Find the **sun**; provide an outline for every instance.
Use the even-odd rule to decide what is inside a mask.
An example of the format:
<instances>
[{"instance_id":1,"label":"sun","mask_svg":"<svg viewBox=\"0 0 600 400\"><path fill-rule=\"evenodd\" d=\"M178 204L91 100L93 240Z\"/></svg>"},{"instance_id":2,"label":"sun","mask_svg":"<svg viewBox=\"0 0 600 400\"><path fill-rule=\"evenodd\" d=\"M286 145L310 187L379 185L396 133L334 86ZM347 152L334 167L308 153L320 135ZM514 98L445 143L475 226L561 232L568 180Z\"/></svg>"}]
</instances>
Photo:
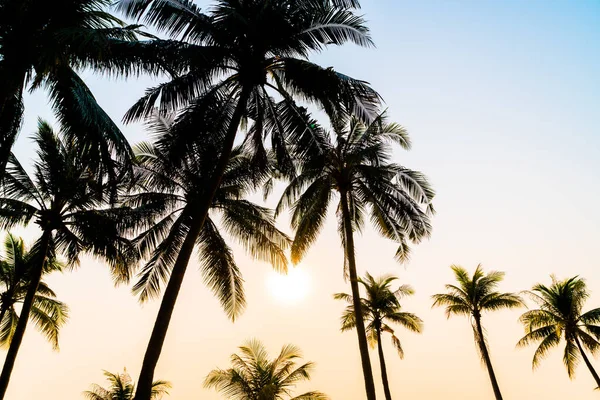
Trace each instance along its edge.
<instances>
[{"instance_id":1,"label":"sun","mask_svg":"<svg viewBox=\"0 0 600 400\"><path fill-rule=\"evenodd\" d=\"M310 275L300 266L289 268L287 275L281 274L274 271L270 271L267 280L267 285L270 295L279 302L287 304L297 304L307 297L311 288Z\"/></svg>"}]
</instances>

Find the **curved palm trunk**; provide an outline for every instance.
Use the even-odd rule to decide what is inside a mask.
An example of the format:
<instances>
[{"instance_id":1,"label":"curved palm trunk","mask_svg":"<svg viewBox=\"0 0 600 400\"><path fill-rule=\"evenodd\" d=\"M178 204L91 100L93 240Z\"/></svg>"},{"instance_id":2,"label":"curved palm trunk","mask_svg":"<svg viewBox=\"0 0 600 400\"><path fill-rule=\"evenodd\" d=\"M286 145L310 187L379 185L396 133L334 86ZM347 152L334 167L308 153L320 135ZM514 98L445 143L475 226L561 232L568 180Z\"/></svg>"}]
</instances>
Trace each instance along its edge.
<instances>
[{"instance_id":1,"label":"curved palm trunk","mask_svg":"<svg viewBox=\"0 0 600 400\"><path fill-rule=\"evenodd\" d=\"M348 262L353 304L355 316L359 347L366 390L367 400L375 400L376 396L372 368L370 362L368 345L366 336L362 309L360 300L360 296L354 249L353 234L349 210L346 193L341 192L341 201L342 215L346 241L346 246L345 251Z\"/></svg>"},{"instance_id":2,"label":"curved palm trunk","mask_svg":"<svg viewBox=\"0 0 600 400\"><path fill-rule=\"evenodd\" d=\"M578 348L583 359L590 372L595 380L597 387L596 389L600 389L600 378L599 376L593 367L582 347L578 338L576 336L575 340Z\"/></svg>"},{"instance_id":3,"label":"curved palm trunk","mask_svg":"<svg viewBox=\"0 0 600 400\"><path fill-rule=\"evenodd\" d=\"M496 400L502 400L502 396L500 390L491 361L487 347L485 343L484 338L483 330L481 324L480 318L476 316L475 320L477 332L480 338L479 343L480 350L486 366L493 389Z\"/></svg>"},{"instance_id":4,"label":"curved palm trunk","mask_svg":"<svg viewBox=\"0 0 600 400\"><path fill-rule=\"evenodd\" d=\"M384 390L386 400L392 400L387 374L387 370L385 362L383 349L382 345L381 334L381 330L377 328L377 336L378 348L379 358L380 364L381 374Z\"/></svg>"},{"instance_id":5,"label":"curved palm trunk","mask_svg":"<svg viewBox=\"0 0 600 400\"><path fill-rule=\"evenodd\" d=\"M39 263L31 271L31 277L15 331L0 375L0 400L4 399L8 386L10 378L22 340L24 336L29 317L38 288L42 276L47 253L50 245L51 235L51 230L46 230L42 236L40 246L42 257Z\"/></svg>"},{"instance_id":6,"label":"curved palm trunk","mask_svg":"<svg viewBox=\"0 0 600 400\"><path fill-rule=\"evenodd\" d=\"M230 123L222 152L218 161L211 187L207 188L207 194L202 203L198 205L197 212L194 225L190 227L188 234L181 248L170 275L169 281L165 290L143 361L134 400L151 400L152 388L154 377L154 372L159 359L173 312L188 264L194 248L195 242L204 224L214 196L219 186L232 151L237 131L242 117L245 112L246 106L251 90L243 88Z\"/></svg>"}]
</instances>

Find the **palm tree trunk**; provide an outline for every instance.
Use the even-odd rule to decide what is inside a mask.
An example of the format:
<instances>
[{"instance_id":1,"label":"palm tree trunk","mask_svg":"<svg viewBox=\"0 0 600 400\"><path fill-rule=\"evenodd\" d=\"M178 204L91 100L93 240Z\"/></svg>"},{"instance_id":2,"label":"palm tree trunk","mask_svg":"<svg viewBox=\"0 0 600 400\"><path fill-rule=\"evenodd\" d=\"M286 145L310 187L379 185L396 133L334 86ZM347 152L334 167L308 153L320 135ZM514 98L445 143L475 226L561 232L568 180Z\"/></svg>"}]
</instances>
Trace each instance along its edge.
<instances>
[{"instance_id":1,"label":"palm tree trunk","mask_svg":"<svg viewBox=\"0 0 600 400\"><path fill-rule=\"evenodd\" d=\"M381 330L377 328L377 335L378 349L380 364L381 374L384 390L386 400L392 400L387 374L387 370L385 362L381 336Z\"/></svg>"},{"instance_id":2,"label":"palm tree trunk","mask_svg":"<svg viewBox=\"0 0 600 400\"><path fill-rule=\"evenodd\" d=\"M202 203L198 205L194 221L182 246L172 270L156 319L143 361L134 400L151 400L152 386L155 371L166 336L168 328L190 258L193 252L196 240L204 224L214 196L220 184L224 172L230 157L239 125L242 117L245 112L247 103L251 90L244 87L241 93L230 123L222 152L218 160L212 184L208 189Z\"/></svg>"},{"instance_id":3,"label":"palm tree trunk","mask_svg":"<svg viewBox=\"0 0 600 400\"><path fill-rule=\"evenodd\" d=\"M367 400L375 400L376 396L372 368L370 363L369 352L361 304L355 257L353 237L353 232L351 224L351 219L347 199L347 193L340 191L343 223L345 234L345 251L348 262L348 266L352 293L352 298L355 316L359 347L366 390Z\"/></svg>"},{"instance_id":4,"label":"palm tree trunk","mask_svg":"<svg viewBox=\"0 0 600 400\"><path fill-rule=\"evenodd\" d=\"M480 318L476 316L475 320L477 332L479 336L478 344L488 372L495 396L496 400L502 400L502 396L500 390L491 361L487 347L484 340L484 335L483 330L481 324Z\"/></svg>"},{"instance_id":5,"label":"palm tree trunk","mask_svg":"<svg viewBox=\"0 0 600 400\"><path fill-rule=\"evenodd\" d=\"M42 256L38 264L31 271L31 277L27 291L19 317L19 318L0 376L0 400L4 399L18 352L24 336L29 317L38 288L42 276L47 253L50 245L51 237L51 230L46 230L42 235L40 246Z\"/></svg>"},{"instance_id":6,"label":"palm tree trunk","mask_svg":"<svg viewBox=\"0 0 600 400\"><path fill-rule=\"evenodd\" d=\"M593 367L582 347L578 338L576 336L575 340L584 361L590 372L595 380L597 385L596 389L600 389L600 378L599 376Z\"/></svg>"}]
</instances>

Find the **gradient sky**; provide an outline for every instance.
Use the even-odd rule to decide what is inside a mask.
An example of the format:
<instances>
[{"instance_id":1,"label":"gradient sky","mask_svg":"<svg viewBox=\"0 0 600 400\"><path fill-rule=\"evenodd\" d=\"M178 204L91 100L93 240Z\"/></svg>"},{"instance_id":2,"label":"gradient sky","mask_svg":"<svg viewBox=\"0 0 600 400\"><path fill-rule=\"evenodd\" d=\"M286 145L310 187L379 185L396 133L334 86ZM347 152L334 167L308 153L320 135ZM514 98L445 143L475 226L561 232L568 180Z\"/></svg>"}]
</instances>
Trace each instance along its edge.
<instances>
[{"instance_id":1,"label":"gradient sky","mask_svg":"<svg viewBox=\"0 0 600 400\"><path fill-rule=\"evenodd\" d=\"M411 262L402 267L393 261L395 246L368 229L357 239L359 272L394 273L416 289L416 295L404 301L405 310L415 312L425 320L425 333L418 335L398 330L407 357L399 361L388 340L384 343L394 398L468 400L491 399L493 395L486 373L478 359L468 321L458 317L447 322L442 309L431 309L431 296L453 279L449 266L455 262L471 270L480 262L488 269L507 271L501 289L508 291L528 290L535 281L549 282L549 274L585 277L593 293L587 308L600 306L600 277L598 255L600 227L600 1L586 1L426 1L364 0L362 5L378 49L363 49L347 46L317 55L313 60L369 82L384 96L392 118L409 129L414 143L412 152L397 152L397 162L427 173L437 191L433 238L415 247ZM228 357L246 338L259 337L273 353L288 341L299 346L317 366L311 383L301 387L321 390L335 399L364 399L363 386L355 333L339 333L338 318L344 305L333 300L331 293L350 290L342 277L342 256L333 215L303 265L312 282L309 297L293 306L275 299L268 289L269 265L253 262L239 250L236 255L244 273L249 309L235 324L230 323L209 291L204 286L195 261L188 270L156 376L173 382L172 399L220 399L216 393L202 389L202 379L213 367L228 367ZM12 400L38 399L75 400L93 382L104 384L101 369L117 372L125 366L136 377L159 303L140 306L125 286L114 290L107 269L100 263L86 258L77 271L47 278L62 300L71 306L71 321L62 332L60 353L55 353L31 326L26 336L12 377L8 398ZM517 321L520 311L506 311L484 316L492 357L504 396L508 399L596 399L590 374L582 364L575 380L570 381L561 362L561 350L556 349L537 371L530 371L533 348L516 350L515 344L523 332ZM125 82L90 75L88 81L99 101L116 121L152 82L146 78ZM38 116L52 120L45 94L37 93L27 98L26 120L15 151L23 163L34 155L29 138ZM140 126L123 127L133 143L146 137ZM376 352L371 352L379 391L380 383ZM281 227L289 231L286 218L282 218Z\"/></svg>"}]
</instances>

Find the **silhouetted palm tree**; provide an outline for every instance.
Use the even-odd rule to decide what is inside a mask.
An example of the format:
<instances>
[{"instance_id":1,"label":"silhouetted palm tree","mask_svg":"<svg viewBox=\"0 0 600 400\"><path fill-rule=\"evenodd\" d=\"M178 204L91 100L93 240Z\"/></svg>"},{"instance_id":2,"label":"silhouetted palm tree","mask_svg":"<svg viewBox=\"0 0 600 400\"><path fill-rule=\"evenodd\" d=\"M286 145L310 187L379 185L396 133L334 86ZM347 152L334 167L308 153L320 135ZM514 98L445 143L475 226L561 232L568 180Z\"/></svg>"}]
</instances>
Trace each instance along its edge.
<instances>
[{"instance_id":1,"label":"silhouetted palm tree","mask_svg":"<svg viewBox=\"0 0 600 400\"><path fill-rule=\"evenodd\" d=\"M382 113L370 125L364 125L355 118L349 119L331 116L335 136L322 135L326 140L320 143L320 151L313 152L300 163L300 171L285 190L276 210L280 212L286 207L292 207L292 226L296 232L291 251L292 260L295 264L300 261L317 238L335 194L339 195L339 201L336 205L338 228L344 251L344 265L350 279L363 372L367 381L372 374L360 300L359 286L355 259L354 232L362 229L367 214L378 232L383 236L400 244L395 257L401 261L407 260L409 254L408 241L418 242L431 233L430 215L433 211L431 203L434 193L423 174L391 162L391 143L397 143L406 149L410 148L409 138L404 128L397 124L388 122Z\"/></svg>"},{"instance_id":2,"label":"silhouetted palm tree","mask_svg":"<svg viewBox=\"0 0 600 400\"><path fill-rule=\"evenodd\" d=\"M15 306L24 302L29 285L29 272L38 256L26 250L23 240L8 233L4 242L4 258L0 259L0 345L9 346L20 318ZM56 299L56 295L44 282L40 281L29 316L36 326L52 345L58 351L59 345L58 341L60 328L68 321L68 306ZM44 273L62 270L62 265L54 258L47 258Z\"/></svg>"},{"instance_id":3,"label":"silhouetted palm tree","mask_svg":"<svg viewBox=\"0 0 600 400\"><path fill-rule=\"evenodd\" d=\"M80 139L80 150L105 167L104 172L114 170L116 165L112 158L115 153L123 162L132 155L126 139L117 126L101 108L77 71L88 69L104 73L126 75L143 71L159 72L159 56L150 43L136 42L136 26L128 26L105 10L111 5L112 0L2 0L0 4L0 176L4 172L13 144L20 128L24 109L23 91L43 88L48 92L53 108L66 136Z\"/></svg>"},{"instance_id":4,"label":"silhouetted palm tree","mask_svg":"<svg viewBox=\"0 0 600 400\"><path fill-rule=\"evenodd\" d=\"M214 173L194 209L195 218L190 230L195 237L201 230L228 163L241 122L249 118L254 122L244 137L246 145L254 148L255 162L265 162L266 156L263 141L270 135L280 170L292 174L293 161L290 151L298 152L298 147L310 146L315 135L305 111L293 99L307 100L332 112L339 107L368 120L379 97L365 83L312 63L307 59L311 53L323 50L328 44L340 45L349 41L364 46L372 45L364 20L355 14L358 0L250 0L241 2L236 0L215 0L206 14L190 0L120 0L117 6L126 16L146 22L160 32L180 41L176 57L179 67L171 80L150 89L126 114L125 120L130 121L146 117L152 113L157 102L161 113L171 112L186 107L173 129L193 134L174 134L170 144L169 157L177 159L191 143L205 140L206 136L219 135L224 138L214 155ZM157 319L163 327L175 302L188 263L178 263L172 270ZM154 369L158 361L160 348L149 347L142 367L136 400L147 400ZM371 378L368 383L368 400L376 399ZM214 115L207 123L206 114Z\"/></svg>"},{"instance_id":5,"label":"silhouetted palm tree","mask_svg":"<svg viewBox=\"0 0 600 400\"><path fill-rule=\"evenodd\" d=\"M120 374L114 374L104 370L104 374L107 378L110 384L109 388L104 388L97 384L93 384L90 390L84 392L84 396L90 400L131 400L133 399L135 387L129 374L124 369L124 372ZM164 381L156 381L152 383L151 400L160 400L164 395L168 395L168 391L171 387L171 383Z\"/></svg>"},{"instance_id":6,"label":"silhouetted palm tree","mask_svg":"<svg viewBox=\"0 0 600 400\"><path fill-rule=\"evenodd\" d=\"M552 347L558 346L563 338L565 342L563 361L570 378L574 377L576 367L581 356L593 377L598 388L600 388L600 377L593 367L585 352L585 348L594 356L600 349L600 307L582 314L582 309L589 296L589 292L583 279L576 277L559 281L552 275L552 283L549 287L541 284L537 284L527 293L541 308L525 312L520 318L526 330L526 335L518 342L517 346L523 347L539 341L539 345L534 355L532 363L534 370Z\"/></svg>"},{"instance_id":7,"label":"silhouetted palm tree","mask_svg":"<svg viewBox=\"0 0 600 400\"><path fill-rule=\"evenodd\" d=\"M256 340L250 340L244 345L239 347L241 354L233 354L231 358L232 368L226 370L218 369L211 371L204 381L204 386L208 388L214 388L229 400L328 400L328 395L315 391L308 392L297 396L293 396L293 391L298 382L310 379L310 374L314 364L310 362L296 367L297 360L302 357L300 349L292 345L287 345L283 347L279 355L271 361L263 344Z\"/></svg>"},{"instance_id":8,"label":"silhouetted palm tree","mask_svg":"<svg viewBox=\"0 0 600 400\"><path fill-rule=\"evenodd\" d=\"M209 215L199 232L193 228L201 216L196 213L197 205L206 194L207 183L211 180L215 170L214 155L220 143L208 140L193 147L183 158L183 162L176 164L171 163L164 145L169 140L160 140L172 133L170 120L159 117L154 122L154 128L161 134L155 144L143 143L137 146L137 164L134 170L138 192L125 197L124 204L136 209L140 216L140 221L145 229L135 240L141 253L150 259L140 273L140 279L134 286L134 292L139 295L142 302L160 294L161 286L176 269L180 270L182 264L188 264L195 247L199 250L200 261L206 282L218 297L229 317L233 320L245 308L245 301L242 278L231 249L221 232L225 233L244 247L251 257L271 263L277 270L287 271L287 259L284 251L292 240L276 228L272 211L245 200L245 196L259 185L267 176L267 170L254 168L250 158L238 148L233 150L219 188L213 199ZM175 302L163 300L148 346L146 358L151 360L152 373L164 342Z\"/></svg>"},{"instance_id":9,"label":"silhouetted palm tree","mask_svg":"<svg viewBox=\"0 0 600 400\"><path fill-rule=\"evenodd\" d=\"M482 265L478 265L472 277L469 277L468 272L460 266L451 266L459 286L451 284L446 284L447 293L432 296L434 300L433 306L442 306L446 308L446 314L448 318L454 315L461 315L469 317L473 328L473 332L478 351L487 369L496 399L501 400L502 396L493 368L483 327L481 321L483 313L487 311L496 311L504 308L509 309L522 307L523 303L520 297L513 293L503 293L495 291L498 285L503 280L504 272L492 271L487 274L483 273Z\"/></svg>"},{"instance_id":10,"label":"silhouetted palm tree","mask_svg":"<svg viewBox=\"0 0 600 400\"><path fill-rule=\"evenodd\" d=\"M376 279L367 272L365 278L359 280L365 289L367 294L365 298L361 298L362 311L366 324L366 330L367 338L372 348L377 344L385 396L387 400L391 400L391 396L382 344L382 333L387 331L391 336L392 342L397 351L400 358L404 358L404 351L398 338L389 323L398 324L411 331L421 333L423 326L423 321L414 314L402 311L400 301L403 297L413 295L414 291L410 285L402 285L396 290L391 290L391 284L399 278L389 275L382 276ZM342 332L356 328L355 313L351 294L339 293L334 295L335 299L345 301L349 303L341 318Z\"/></svg>"},{"instance_id":11,"label":"silhouetted palm tree","mask_svg":"<svg viewBox=\"0 0 600 400\"><path fill-rule=\"evenodd\" d=\"M2 196L0 200L0 228L9 229L18 225L28 225L33 219L41 231L41 236L30 251L39 256L30 269L29 282L18 322L0 377L0 399L4 398L10 377L34 302L44 268L46 259L57 254L63 255L71 265L77 265L81 253L89 253L107 260L117 282L129 279L129 242L120 236L121 224L127 222L120 213L105 207L107 197L90 170L87 157L73 140L61 140L47 123L40 121L34 138L38 149L33 178L29 176L15 157L11 155L2 184Z\"/></svg>"}]
</instances>

